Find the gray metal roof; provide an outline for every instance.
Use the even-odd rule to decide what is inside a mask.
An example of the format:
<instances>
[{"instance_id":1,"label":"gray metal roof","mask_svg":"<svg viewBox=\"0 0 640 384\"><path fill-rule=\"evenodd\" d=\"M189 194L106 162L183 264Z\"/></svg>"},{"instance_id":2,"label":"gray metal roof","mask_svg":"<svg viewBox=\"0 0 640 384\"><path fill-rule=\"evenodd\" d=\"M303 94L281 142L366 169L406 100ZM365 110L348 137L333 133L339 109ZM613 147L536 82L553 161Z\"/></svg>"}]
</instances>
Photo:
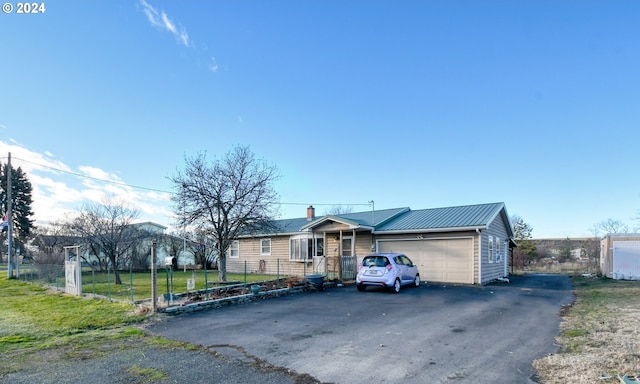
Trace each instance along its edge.
<instances>
[{"instance_id":1,"label":"gray metal roof","mask_svg":"<svg viewBox=\"0 0 640 384\"><path fill-rule=\"evenodd\" d=\"M309 223L306 217L301 218L283 219L275 220L273 223L275 230L268 232L281 233L290 233L299 232L303 226Z\"/></svg>"},{"instance_id":2,"label":"gray metal roof","mask_svg":"<svg viewBox=\"0 0 640 384\"><path fill-rule=\"evenodd\" d=\"M376 228L376 232L387 231L398 231L440 229L446 229L484 227L488 225L500 212L504 207L504 203L492 203L486 204L427 209L410 211Z\"/></svg>"},{"instance_id":3,"label":"gray metal roof","mask_svg":"<svg viewBox=\"0 0 640 384\"><path fill-rule=\"evenodd\" d=\"M259 233L253 233L252 235L258 235L296 233L313 227L329 220L340 221L353 225L374 228L375 232L387 232L421 230L454 229L469 228L482 228L487 226L497 215L502 213L507 220L504 202L485 204L416 210L411 210L407 207L390 209L323 216L310 221L306 217L290 219L282 219L273 221L269 229Z\"/></svg>"},{"instance_id":4,"label":"gray metal roof","mask_svg":"<svg viewBox=\"0 0 640 384\"><path fill-rule=\"evenodd\" d=\"M337 217L343 218L357 223L364 226L368 226L372 227L375 226L380 225L402 213L409 210L409 208L396 208L392 209L388 209L382 210L361 212L337 215Z\"/></svg>"},{"instance_id":5,"label":"gray metal roof","mask_svg":"<svg viewBox=\"0 0 640 384\"><path fill-rule=\"evenodd\" d=\"M382 224L407 211L409 211L409 208L395 208L393 209L389 209L374 211L366 211L362 212L333 215L328 215L321 217L309 222L300 229L303 229L311 228L327 221L336 221L351 225L369 227L373 227Z\"/></svg>"}]
</instances>

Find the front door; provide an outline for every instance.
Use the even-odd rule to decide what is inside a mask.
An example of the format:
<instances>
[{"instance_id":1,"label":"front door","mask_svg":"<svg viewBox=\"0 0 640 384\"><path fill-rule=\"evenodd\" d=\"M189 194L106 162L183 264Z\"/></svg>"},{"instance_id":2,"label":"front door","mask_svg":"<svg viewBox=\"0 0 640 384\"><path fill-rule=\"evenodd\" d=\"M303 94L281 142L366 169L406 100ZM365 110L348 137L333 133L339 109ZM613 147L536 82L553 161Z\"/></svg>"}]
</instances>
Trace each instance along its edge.
<instances>
[{"instance_id":1,"label":"front door","mask_svg":"<svg viewBox=\"0 0 640 384\"><path fill-rule=\"evenodd\" d=\"M357 266L356 259L354 255L353 245L353 241L352 237L343 237L341 246L342 248L342 254L340 258L340 265L341 263L340 272L341 270L340 277L343 280L354 280L357 272Z\"/></svg>"}]
</instances>

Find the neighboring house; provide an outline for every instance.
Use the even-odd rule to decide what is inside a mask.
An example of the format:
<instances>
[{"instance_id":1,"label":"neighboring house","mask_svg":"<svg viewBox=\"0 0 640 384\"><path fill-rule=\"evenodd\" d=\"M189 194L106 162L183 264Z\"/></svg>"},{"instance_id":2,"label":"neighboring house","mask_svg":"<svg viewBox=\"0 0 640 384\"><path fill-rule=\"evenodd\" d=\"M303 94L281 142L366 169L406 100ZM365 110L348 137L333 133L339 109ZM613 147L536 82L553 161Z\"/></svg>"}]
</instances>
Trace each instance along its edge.
<instances>
[{"instance_id":1,"label":"neighboring house","mask_svg":"<svg viewBox=\"0 0 640 384\"><path fill-rule=\"evenodd\" d=\"M309 205L306 218L277 220L274 224L278 230L241 236L233 245L227 255L227 270L232 271L245 265L258 266L249 272L274 273L283 270L299 275L318 272L342 280L350 280L355 278L357 263L366 255L373 252L399 252L407 254L418 266L422 281L470 284L484 284L508 275L509 250L514 245L512 228L504 203L474 205L416 210L401 208L315 217L315 209Z\"/></svg>"},{"instance_id":2,"label":"neighboring house","mask_svg":"<svg viewBox=\"0 0 640 384\"><path fill-rule=\"evenodd\" d=\"M139 242L138 248L142 250L147 258L145 250L150 250L154 240L158 240L167 235L164 233L167 227L149 221L130 224L128 225L138 231L142 231L145 235L136 240ZM36 243L43 247L42 251L51 253L60 252L65 246L69 247L85 243L83 239L73 236L38 235L39 239ZM86 247L82 247L81 255L84 263L97 263L97 256L89 253L89 251ZM156 265L164 265L165 259L169 254L161 247L157 248Z\"/></svg>"},{"instance_id":3,"label":"neighboring house","mask_svg":"<svg viewBox=\"0 0 640 384\"><path fill-rule=\"evenodd\" d=\"M625 234L607 234L601 241L601 249L600 266L601 272L604 276L615 279L636 280L640 280L640 234L636 233L629 233Z\"/></svg>"}]
</instances>

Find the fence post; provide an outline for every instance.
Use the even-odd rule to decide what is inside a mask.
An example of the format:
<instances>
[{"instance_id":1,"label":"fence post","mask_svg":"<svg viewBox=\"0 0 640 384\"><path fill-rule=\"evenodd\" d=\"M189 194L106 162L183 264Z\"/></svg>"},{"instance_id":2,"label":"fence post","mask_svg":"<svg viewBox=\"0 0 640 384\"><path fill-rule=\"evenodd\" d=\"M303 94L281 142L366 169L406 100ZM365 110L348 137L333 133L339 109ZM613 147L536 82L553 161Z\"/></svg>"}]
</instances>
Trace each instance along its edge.
<instances>
[{"instance_id":1,"label":"fence post","mask_svg":"<svg viewBox=\"0 0 640 384\"><path fill-rule=\"evenodd\" d=\"M204 271L205 289L205 299L208 299L208 284L207 267L207 263L208 261L205 253L204 266Z\"/></svg>"},{"instance_id":2,"label":"fence post","mask_svg":"<svg viewBox=\"0 0 640 384\"><path fill-rule=\"evenodd\" d=\"M111 301L111 289L110 274L110 270L111 264L108 264L107 267L107 277L108 295L108 300Z\"/></svg>"},{"instance_id":3,"label":"fence post","mask_svg":"<svg viewBox=\"0 0 640 384\"><path fill-rule=\"evenodd\" d=\"M130 299L133 304L134 301L133 280L133 258L131 258L130 263Z\"/></svg>"},{"instance_id":4,"label":"fence post","mask_svg":"<svg viewBox=\"0 0 640 384\"><path fill-rule=\"evenodd\" d=\"M155 313L157 312L157 287L156 272L155 265L156 259L155 261L156 255L156 241L153 239L151 249L151 275L152 293L151 291L152 299L152 312Z\"/></svg>"}]
</instances>

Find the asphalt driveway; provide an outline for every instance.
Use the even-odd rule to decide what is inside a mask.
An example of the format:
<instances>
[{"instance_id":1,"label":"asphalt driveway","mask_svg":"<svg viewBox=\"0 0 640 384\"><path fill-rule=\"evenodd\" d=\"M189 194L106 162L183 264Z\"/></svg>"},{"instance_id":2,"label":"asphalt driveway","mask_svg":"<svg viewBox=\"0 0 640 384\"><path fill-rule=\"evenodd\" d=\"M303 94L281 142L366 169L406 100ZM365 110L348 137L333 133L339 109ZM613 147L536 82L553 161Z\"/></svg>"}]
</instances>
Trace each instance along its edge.
<instances>
[{"instance_id":1,"label":"asphalt driveway","mask_svg":"<svg viewBox=\"0 0 640 384\"><path fill-rule=\"evenodd\" d=\"M228 358L254 362L259 361L309 375L325 383L445 383L470 380L476 383L524 383L536 381L531 361L559 350L553 339L559 333L560 313L563 306L574 302L570 278L560 275L531 275L512 278L510 285L502 283L482 287L423 284L420 288L404 288L398 295L370 288L365 292L358 292L353 285L317 292L287 296L207 311L168 317L148 327L150 332L172 339L201 345Z\"/></svg>"}]
</instances>

